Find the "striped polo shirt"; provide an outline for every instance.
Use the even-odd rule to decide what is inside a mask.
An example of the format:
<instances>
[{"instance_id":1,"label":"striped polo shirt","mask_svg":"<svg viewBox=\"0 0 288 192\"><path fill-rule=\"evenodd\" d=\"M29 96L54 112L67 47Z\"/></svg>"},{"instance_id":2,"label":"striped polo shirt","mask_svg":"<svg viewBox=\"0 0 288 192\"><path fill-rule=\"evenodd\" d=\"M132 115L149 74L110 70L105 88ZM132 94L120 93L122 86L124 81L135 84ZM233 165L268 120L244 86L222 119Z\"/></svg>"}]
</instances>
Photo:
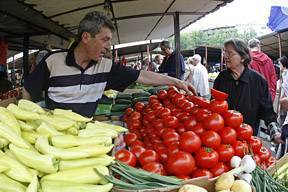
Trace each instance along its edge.
<instances>
[{"instance_id":1,"label":"striped polo shirt","mask_svg":"<svg viewBox=\"0 0 288 192\"><path fill-rule=\"evenodd\" d=\"M111 60L106 58L101 58L99 62L91 61L85 69L82 68L75 62L74 53L75 44L68 50L53 52L42 59L42 60L33 72L25 79L24 84L25 89L29 92L33 100L37 101L37 97L42 94L42 91L45 91L45 98L48 109L60 108L67 109L72 109L73 111L85 116L89 117L93 115L96 109L98 101L103 95L104 90L111 89L122 91L135 81L136 81L139 75L139 71L123 66L117 64L113 64Z\"/></svg>"}]
</instances>

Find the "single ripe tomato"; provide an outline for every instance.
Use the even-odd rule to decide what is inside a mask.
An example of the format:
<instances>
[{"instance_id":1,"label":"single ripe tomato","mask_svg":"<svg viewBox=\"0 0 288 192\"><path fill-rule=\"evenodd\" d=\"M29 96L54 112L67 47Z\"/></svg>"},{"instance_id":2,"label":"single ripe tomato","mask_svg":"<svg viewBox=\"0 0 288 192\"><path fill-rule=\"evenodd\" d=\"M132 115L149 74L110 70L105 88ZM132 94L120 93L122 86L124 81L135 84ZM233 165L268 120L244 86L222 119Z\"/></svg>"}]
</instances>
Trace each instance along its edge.
<instances>
[{"instance_id":1,"label":"single ripe tomato","mask_svg":"<svg viewBox=\"0 0 288 192\"><path fill-rule=\"evenodd\" d=\"M253 136L249 139L249 140L248 142L252 149L254 154L258 153L260 150L262 146L262 142L260 138Z\"/></svg>"},{"instance_id":2,"label":"single ripe tomato","mask_svg":"<svg viewBox=\"0 0 288 192\"><path fill-rule=\"evenodd\" d=\"M141 155L140 154L139 161L142 167L146 164L152 162L159 162L159 158L156 152L153 150L147 149L149 150L144 151Z\"/></svg>"},{"instance_id":3,"label":"single ripe tomato","mask_svg":"<svg viewBox=\"0 0 288 192\"><path fill-rule=\"evenodd\" d=\"M159 100L164 100L167 96L167 91L163 90L159 90L158 94L157 95Z\"/></svg>"},{"instance_id":4,"label":"single ripe tomato","mask_svg":"<svg viewBox=\"0 0 288 192\"><path fill-rule=\"evenodd\" d=\"M238 156L242 158L246 153L247 155L248 150L248 146L246 142L239 141L237 140L233 145L234 151L236 156Z\"/></svg>"},{"instance_id":5,"label":"single ripe tomato","mask_svg":"<svg viewBox=\"0 0 288 192\"><path fill-rule=\"evenodd\" d=\"M213 174L207 169L196 169L196 170L192 172L191 177L194 178L207 176L208 178L212 178L213 176Z\"/></svg>"},{"instance_id":6,"label":"single ripe tomato","mask_svg":"<svg viewBox=\"0 0 288 192\"><path fill-rule=\"evenodd\" d=\"M238 128L243 122L243 117L241 113L237 111L233 110L229 110L225 112L224 111L223 115L225 122L226 126L234 128Z\"/></svg>"},{"instance_id":7,"label":"single ripe tomato","mask_svg":"<svg viewBox=\"0 0 288 192\"><path fill-rule=\"evenodd\" d=\"M130 146L133 142L137 140L137 135L134 133L126 133L128 134L124 135L124 140L126 144L126 145Z\"/></svg>"},{"instance_id":8,"label":"single ripe tomato","mask_svg":"<svg viewBox=\"0 0 288 192\"><path fill-rule=\"evenodd\" d=\"M225 127L220 131L219 135L220 133L221 140L223 144L234 144L232 143L236 142L237 138L237 134L236 130L230 127Z\"/></svg>"},{"instance_id":9,"label":"single ripe tomato","mask_svg":"<svg viewBox=\"0 0 288 192\"><path fill-rule=\"evenodd\" d=\"M216 177L228 171L230 169L222 162L217 163L214 167L213 166L210 170L214 177Z\"/></svg>"},{"instance_id":10,"label":"single ripe tomato","mask_svg":"<svg viewBox=\"0 0 288 192\"><path fill-rule=\"evenodd\" d=\"M257 165L259 166L261 164L261 160L259 156L260 155L254 154L254 159Z\"/></svg>"},{"instance_id":11,"label":"single ripe tomato","mask_svg":"<svg viewBox=\"0 0 288 192\"><path fill-rule=\"evenodd\" d=\"M189 132L185 132L180 135L180 141L179 139L180 146L179 144L180 150L186 151L184 152L192 153L196 152L201 146L201 140L199 136L197 134L192 131L187 131Z\"/></svg>"},{"instance_id":12,"label":"single ripe tomato","mask_svg":"<svg viewBox=\"0 0 288 192\"><path fill-rule=\"evenodd\" d=\"M208 147L215 149L221 144L221 138L217 132L213 131L212 131L208 130L210 131L205 131L201 136L201 138L202 144Z\"/></svg>"},{"instance_id":13,"label":"single ripe tomato","mask_svg":"<svg viewBox=\"0 0 288 192\"><path fill-rule=\"evenodd\" d=\"M221 114L227 111L228 109L228 102L224 100L222 101L216 100L214 99L210 101L210 107L209 109L213 112Z\"/></svg>"},{"instance_id":14,"label":"single ripe tomato","mask_svg":"<svg viewBox=\"0 0 288 192\"><path fill-rule=\"evenodd\" d=\"M142 167L142 168L147 171L153 173L161 175L164 175L162 176L166 175L166 172L163 165L160 163L155 162L151 162L146 164Z\"/></svg>"},{"instance_id":15,"label":"single ripe tomato","mask_svg":"<svg viewBox=\"0 0 288 192\"><path fill-rule=\"evenodd\" d=\"M142 153L146 150L143 146L138 145L137 147L137 145L132 147L131 146L130 151L137 157L135 158L139 158Z\"/></svg>"},{"instance_id":16,"label":"single ripe tomato","mask_svg":"<svg viewBox=\"0 0 288 192\"><path fill-rule=\"evenodd\" d=\"M258 154L260 158L262 163L266 162L265 163L269 160L269 159L271 155L271 153L266 147L262 146L259 152L258 153Z\"/></svg>"},{"instance_id":17,"label":"single ripe tomato","mask_svg":"<svg viewBox=\"0 0 288 192\"><path fill-rule=\"evenodd\" d=\"M173 128L173 129L177 128L179 124L179 120L174 116L165 116L167 117L163 117L163 121L165 126L169 128Z\"/></svg>"},{"instance_id":18,"label":"single ripe tomato","mask_svg":"<svg viewBox=\"0 0 288 192\"><path fill-rule=\"evenodd\" d=\"M218 163L219 157L218 153L214 150L212 148L202 147L194 154L196 155L194 155L196 162L197 166L201 168L205 168L208 169L213 167Z\"/></svg>"},{"instance_id":19,"label":"single ripe tomato","mask_svg":"<svg viewBox=\"0 0 288 192\"><path fill-rule=\"evenodd\" d=\"M157 112L158 117L161 118L165 118L166 116L170 116L171 114L171 112L169 108L164 108L164 107L160 109L159 112L158 114Z\"/></svg>"},{"instance_id":20,"label":"single ripe tomato","mask_svg":"<svg viewBox=\"0 0 288 192\"><path fill-rule=\"evenodd\" d=\"M129 122L131 120L139 120L143 117L142 116L139 112L135 111L134 111L130 114L129 118Z\"/></svg>"},{"instance_id":21,"label":"single ripe tomato","mask_svg":"<svg viewBox=\"0 0 288 192\"><path fill-rule=\"evenodd\" d=\"M125 114L128 116L130 116L130 115L134 110L134 109L130 107L125 110Z\"/></svg>"},{"instance_id":22,"label":"single ripe tomato","mask_svg":"<svg viewBox=\"0 0 288 192\"><path fill-rule=\"evenodd\" d=\"M118 151L115 154L115 158L120 161L124 163L133 167L136 165L136 156L131 152L125 149L122 149Z\"/></svg>"},{"instance_id":23,"label":"single ripe tomato","mask_svg":"<svg viewBox=\"0 0 288 192\"><path fill-rule=\"evenodd\" d=\"M239 140L243 140L248 141L251 137L253 134L253 130L251 126L247 124L243 123L236 129L237 133L237 139Z\"/></svg>"},{"instance_id":24,"label":"single ripe tomato","mask_svg":"<svg viewBox=\"0 0 288 192\"><path fill-rule=\"evenodd\" d=\"M210 105L210 101L201 97L197 96L191 96L190 99L193 103L198 105L198 106L203 108L205 109L209 109Z\"/></svg>"},{"instance_id":25,"label":"single ripe tomato","mask_svg":"<svg viewBox=\"0 0 288 192\"><path fill-rule=\"evenodd\" d=\"M192 155L186 152L180 151L169 155L167 162L167 166L168 172L174 175L189 175L194 170L195 166L195 161Z\"/></svg>"},{"instance_id":26,"label":"single ripe tomato","mask_svg":"<svg viewBox=\"0 0 288 192\"><path fill-rule=\"evenodd\" d=\"M211 93L212 97L216 100L222 101L227 99L229 95L226 93L222 91L217 90L213 88L211 88Z\"/></svg>"},{"instance_id":27,"label":"single ripe tomato","mask_svg":"<svg viewBox=\"0 0 288 192\"><path fill-rule=\"evenodd\" d=\"M230 161L233 156L234 156L235 152L234 153L234 148L230 145L221 144L221 145L217 147L216 151L218 152L219 156L219 162L226 162Z\"/></svg>"},{"instance_id":28,"label":"single ripe tomato","mask_svg":"<svg viewBox=\"0 0 288 192\"><path fill-rule=\"evenodd\" d=\"M197 110L196 116L196 120L199 122L203 121L203 120L211 114L211 111L210 111L206 109L200 108Z\"/></svg>"},{"instance_id":29,"label":"single ripe tomato","mask_svg":"<svg viewBox=\"0 0 288 192\"><path fill-rule=\"evenodd\" d=\"M223 129L225 124L224 121L223 117L219 114L217 113L213 113L207 117L204 119L203 119L202 123L204 128L210 130L218 132L222 130Z\"/></svg>"},{"instance_id":30,"label":"single ripe tomato","mask_svg":"<svg viewBox=\"0 0 288 192\"><path fill-rule=\"evenodd\" d=\"M139 112L142 112L145 106L144 103L140 102L137 102L134 106L135 110Z\"/></svg>"},{"instance_id":31,"label":"single ripe tomato","mask_svg":"<svg viewBox=\"0 0 288 192\"><path fill-rule=\"evenodd\" d=\"M164 141L163 142L165 146L169 146L171 144L175 142L178 142L180 137L179 134L174 131L173 132L171 131L166 132L168 133L163 133L162 137Z\"/></svg>"}]
</instances>

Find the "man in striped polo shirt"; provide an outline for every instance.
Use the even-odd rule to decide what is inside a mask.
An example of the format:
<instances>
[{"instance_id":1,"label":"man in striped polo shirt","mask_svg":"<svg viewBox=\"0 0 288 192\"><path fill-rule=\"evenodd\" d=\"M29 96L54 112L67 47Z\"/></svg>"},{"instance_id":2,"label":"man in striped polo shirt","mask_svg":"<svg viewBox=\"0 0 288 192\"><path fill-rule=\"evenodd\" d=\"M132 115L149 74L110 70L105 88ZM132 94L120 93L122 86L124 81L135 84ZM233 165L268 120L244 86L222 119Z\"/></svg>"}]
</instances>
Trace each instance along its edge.
<instances>
[{"instance_id":1,"label":"man in striped polo shirt","mask_svg":"<svg viewBox=\"0 0 288 192\"><path fill-rule=\"evenodd\" d=\"M109 52L111 47L112 33L114 30L113 22L105 15L96 11L87 14L80 22L76 42L67 50L53 52L45 56L38 65L31 75L26 78L24 82L23 98L35 101L44 90L47 107L50 109L59 108L70 109L84 116L91 117L94 113L96 109L98 101L102 96L105 89L112 89L122 91L135 81L142 84L159 85L173 85L191 94L191 92L195 93L194 87L190 84L177 79L148 71L136 70L112 63L112 60L105 58L105 54Z\"/></svg>"}]
</instances>

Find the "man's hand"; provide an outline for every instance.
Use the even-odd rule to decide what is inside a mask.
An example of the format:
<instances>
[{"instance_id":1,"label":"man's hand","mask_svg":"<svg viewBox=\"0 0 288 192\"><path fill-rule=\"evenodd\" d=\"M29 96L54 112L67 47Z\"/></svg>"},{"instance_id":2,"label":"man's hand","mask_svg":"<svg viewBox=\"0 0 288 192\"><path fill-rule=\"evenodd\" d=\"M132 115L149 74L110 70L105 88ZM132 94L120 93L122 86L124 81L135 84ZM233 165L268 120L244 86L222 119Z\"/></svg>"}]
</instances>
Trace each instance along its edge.
<instances>
[{"instance_id":1,"label":"man's hand","mask_svg":"<svg viewBox=\"0 0 288 192\"><path fill-rule=\"evenodd\" d=\"M179 89L181 89L185 91L188 95L192 95L192 94L197 96L197 93L195 89L192 85L193 84L187 83L189 82L179 80L176 84L175 86Z\"/></svg>"},{"instance_id":2,"label":"man's hand","mask_svg":"<svg viewBox=\"0 0 288 192\"><path fill-rule=\"evenodd\" d=\"M276 122L271 122L268 126L268 128L270 132L270 136L272 141L278 144L283 143L285 142L281 139L281 131Z\"/></svg>"},{"instance_id":3,"label":"man's hand","mask_svg":"<svg viewBox=\"0 0 288 192\"><path fill-rule=\"evenodd\" d=\"M283 97L285 98L281 98L280 101L280 105L282 110L287 111L288 111L288 97Z\"/></svg>"}]
</instances>

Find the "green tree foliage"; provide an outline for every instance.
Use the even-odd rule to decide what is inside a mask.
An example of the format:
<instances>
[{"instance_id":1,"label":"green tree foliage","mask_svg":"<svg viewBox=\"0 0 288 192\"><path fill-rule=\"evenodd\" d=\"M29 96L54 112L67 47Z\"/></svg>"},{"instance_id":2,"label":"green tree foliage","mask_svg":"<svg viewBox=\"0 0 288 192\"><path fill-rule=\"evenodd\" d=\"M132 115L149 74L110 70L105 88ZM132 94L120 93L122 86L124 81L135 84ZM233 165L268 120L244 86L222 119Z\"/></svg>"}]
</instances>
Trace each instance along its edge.
<instances>
[{"instance_id":1,"label":"green tree foliage","mask_svg":"<svg viewBox=\"0 0 288 192\"><path fill-rule=\"evenodd\" d=\"M222 47L224 42L229 39L232 38L238 38L243 40L247 43L249 39L256 37L257 35L256 31L252 28L251 27L249 28L245 28L241 29L241 31L236 28L227 28L210 30L200 31L193 31L189 33L182 33L181 36L181 50L184 50L193 49L199 46L207 46L218 47ZM172 44L174 47L174 36L169 39L169 40Z\"/></svg>"}]
</instances>

